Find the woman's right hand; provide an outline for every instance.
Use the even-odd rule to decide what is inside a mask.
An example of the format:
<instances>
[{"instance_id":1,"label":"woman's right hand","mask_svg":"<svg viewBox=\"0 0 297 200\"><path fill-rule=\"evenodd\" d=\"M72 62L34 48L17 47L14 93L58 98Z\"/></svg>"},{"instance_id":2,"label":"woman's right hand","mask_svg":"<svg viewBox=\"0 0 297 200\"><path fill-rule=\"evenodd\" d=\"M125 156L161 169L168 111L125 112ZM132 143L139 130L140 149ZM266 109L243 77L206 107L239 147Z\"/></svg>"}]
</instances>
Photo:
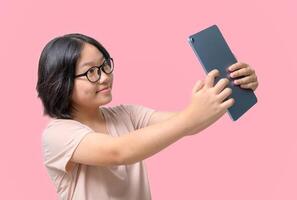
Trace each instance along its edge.
<instances>
[{"instance_id":1,"label":"woman's right hand","mask_svg":"<svg viewBox=\"0 0 297 200\"><path fill-rule=\"evenodd\" d=\"M226 99L231 95L232 91L228 86L229 80L225 78L221 79L214 85L215 79L219 74L219 70L214 70L209 72L205 79L206 80L199 81L198 80L192 90L192 95L190 104L183 110L180 114L183 118L188 130L188 135L196 134L197 133L211 125L226 113L227 109L231 107L234 103L234 98Z\"/></svg>"}]
</instances>

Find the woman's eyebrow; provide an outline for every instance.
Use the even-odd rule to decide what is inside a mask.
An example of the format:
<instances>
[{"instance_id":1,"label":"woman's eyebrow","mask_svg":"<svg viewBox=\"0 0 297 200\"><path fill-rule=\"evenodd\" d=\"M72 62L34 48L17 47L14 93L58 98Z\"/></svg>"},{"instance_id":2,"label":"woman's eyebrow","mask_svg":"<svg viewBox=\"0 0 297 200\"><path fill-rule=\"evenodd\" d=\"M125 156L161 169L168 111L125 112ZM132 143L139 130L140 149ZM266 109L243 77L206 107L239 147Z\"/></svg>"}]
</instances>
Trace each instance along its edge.
<instances>
[{"instance_id":1,"label":"woman's eyebrow","mask_svg":"<svg viewBox=\"0 0 297 200\"><path fill-rule=\"evenodd\" d=\"M89 61L87 62L83 62L85 63L81 64L81 67L85 67L89 65L91 65L95 62Z\"/></svg>"}]
</instances>

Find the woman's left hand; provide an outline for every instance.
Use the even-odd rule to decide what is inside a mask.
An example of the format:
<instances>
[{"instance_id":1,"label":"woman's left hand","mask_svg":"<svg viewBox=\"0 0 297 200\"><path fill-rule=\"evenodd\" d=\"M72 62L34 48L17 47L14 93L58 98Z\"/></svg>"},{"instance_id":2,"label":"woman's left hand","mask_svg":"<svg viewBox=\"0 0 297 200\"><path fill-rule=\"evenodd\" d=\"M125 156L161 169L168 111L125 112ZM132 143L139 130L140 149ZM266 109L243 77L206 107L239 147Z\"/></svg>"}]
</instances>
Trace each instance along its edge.
<instances>
[{"instance_id":1,"label":"woman's left hand","mask_svg":"<svg viewBox=\"0 0 297 200\"><path fill-rule=\"evenodd\" d=\"M230 73L230 77L236 80L233 81L235 85L240 85L241 88L247 89L251 89L254 91L258 87L258 83L257 76L254 69L253 69L247 64L238 62L228 67L228 69Z\"/></svg>"}]
</instances>

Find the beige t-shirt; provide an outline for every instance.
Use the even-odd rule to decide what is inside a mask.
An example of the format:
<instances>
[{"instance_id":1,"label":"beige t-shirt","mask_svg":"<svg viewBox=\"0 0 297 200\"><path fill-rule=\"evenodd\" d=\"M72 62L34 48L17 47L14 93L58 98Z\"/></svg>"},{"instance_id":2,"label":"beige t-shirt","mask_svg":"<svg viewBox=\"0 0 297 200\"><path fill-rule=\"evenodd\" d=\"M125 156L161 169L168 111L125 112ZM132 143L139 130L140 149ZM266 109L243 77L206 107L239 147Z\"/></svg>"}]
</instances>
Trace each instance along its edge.
<instances>
[{"instance_id":1,"label":"beige t-shirt","mask_svg":"<svg viewBox=\"0 0 297 200\"><path fill-rule=\"evenodd\" d=\"M150 189L145 166L142 161L129 165L121 165L108 167L84 165L76 163L72 171L66 171L66 166L77 146L88 133L94 132L91 128L75 120L63 119L53 119L46 127L42 135L42 143L44 162L49 175L56 188L56 190L61 200L147 200L151 199ZM121 104L113 107L100 107L105 118L108 134L117 137L124 134L128 134L134 130L142 128L148 125L149 120L152 114L156 110L139 105L125 104Z\"/></svg>"}]
</instances>

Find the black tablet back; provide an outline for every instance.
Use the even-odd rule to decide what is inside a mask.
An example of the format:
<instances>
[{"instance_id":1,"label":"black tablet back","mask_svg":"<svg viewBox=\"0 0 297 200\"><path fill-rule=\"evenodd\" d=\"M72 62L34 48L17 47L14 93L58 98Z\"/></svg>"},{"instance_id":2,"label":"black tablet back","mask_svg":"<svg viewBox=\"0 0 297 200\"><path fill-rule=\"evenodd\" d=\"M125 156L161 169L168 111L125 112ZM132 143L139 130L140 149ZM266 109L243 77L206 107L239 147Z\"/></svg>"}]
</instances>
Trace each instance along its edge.
<instances>
[{"instance_id":1,"label":"black tablet back","mask_svg":"<svg viewBox=\"0 0 297 200\"><path fill-rule=\"evenodd\" d=\"M249 89L243 89L238 86L233 84L233 80L229 77L229 73L227 68L231 65L237 62L237 61L223 37L220 31L216 25L214 25L193 35L189 36L189 43L193 49L200 62L204 68L207 73L217 68L220 72L220 77L216 81L216 82L221 78L226 78L230 79L230 83L228 87L232 88L232 93L231 97L235 99L235 103L232 107L227 110L230 116L234 121L241 117L248 110L257 103L257 99L253 91Z\"/></svg>"}]
</instances>

